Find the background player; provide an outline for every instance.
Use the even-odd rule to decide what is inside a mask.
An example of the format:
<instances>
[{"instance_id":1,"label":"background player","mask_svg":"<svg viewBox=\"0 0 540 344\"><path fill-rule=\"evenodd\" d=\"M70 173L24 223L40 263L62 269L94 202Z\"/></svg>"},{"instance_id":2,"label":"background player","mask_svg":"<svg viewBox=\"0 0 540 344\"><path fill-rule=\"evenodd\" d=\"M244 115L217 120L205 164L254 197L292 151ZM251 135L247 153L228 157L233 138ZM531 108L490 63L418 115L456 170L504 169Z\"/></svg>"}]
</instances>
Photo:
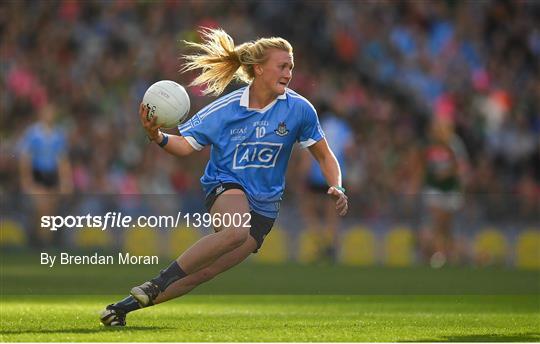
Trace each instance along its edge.
<instances>
[{"instance_id":1,"label":"background player","mask_svg":"<svg viewBox=\"0 0 540 344\"><path fill-rule=\"evenodd\" d=\"M140 118L148 136L172 155L185 156L211 145L211 155L201 182L207 196L206 205L211 214L251 214L250 228L232 226L215 228L216 232L199 240L153 279L131 290L131 295L117 303L108 306L101 314L102 324L123 327L128 312L172 299L188 292L198 285L239 263L260 248L265 237L270 231L277 216L284 187L286 169L294 143L299 142L302 147L307 147L318 162L329 186L327 193L335 198L337 212L344 216L348 210L347 198L342 187L340 167L325 139L314 108L306 99L288 88L294 66L292 45L282 38L265 38L235 46L231 37L222 30L206 30L201 33L206 41L202 44L191 43L187 45L203 50L204 54L186 56L188 62L184 70L202 69L202 73L193 81L192 85L206 85L205 94L219 95L234 78L250 84L223 97L204 108L178 129L183 136L163 134L156 124L156 117L148 121L146 106L140 105Z\"/></svg>"},{"instance_id":2,"label":"background player","mask_svg":"<svg viewBox=\"0 0 540 344\"><path fill-rule=\"evenodd\" d=\"M457 262L460 258L461 247L456 246L455 235L452 231L454 215L463 205L463 191L465 179L465 174L468 168L468 159L465 147L461 139L454 131L453 123L447 119L435 118L431 124L430 140L424 154L425 168L423 199L428 211L428 217L420 236L420 243L424 256L429 259L432 267L442 267L449 258L453 262Z\"/></svg>"},{"instance_id":3,"label":"background player","mask_svg":"<svg viewBox=\"0 0 540 344\"><path fill-rule=\"evenodd\" d=\"M67 141L63 132L54 123L56 108L54 104L48 102L38 111L38 120L25 131L19 142L20 151L19 164L21 189L29 196L36 210L35 219L30 227L29 236L31 245L37 247L44 247L51 239L51 232L40 230L40 219L42 215L50 215L56 212L59 200L57 194L68 194L73 191L71 165L67 157ZM55 244L59 244L60 235L54 235Z\"/></svg>"}]
</instances>

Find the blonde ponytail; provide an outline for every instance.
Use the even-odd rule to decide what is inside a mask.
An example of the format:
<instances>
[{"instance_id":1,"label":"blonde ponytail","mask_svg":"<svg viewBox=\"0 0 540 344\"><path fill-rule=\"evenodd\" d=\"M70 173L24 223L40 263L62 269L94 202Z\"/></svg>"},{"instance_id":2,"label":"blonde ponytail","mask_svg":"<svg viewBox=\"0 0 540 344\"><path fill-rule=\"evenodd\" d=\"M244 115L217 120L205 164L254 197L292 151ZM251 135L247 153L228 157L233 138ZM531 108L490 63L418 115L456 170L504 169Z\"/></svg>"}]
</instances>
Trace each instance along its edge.
<instances>
[{"instance_id":1,"label":"blonde ponytail","mask_svg":"<svg viewBox=\"0 0 540 344\"><path fill-rule=\"evenodd\" d=\"M200 31L204 43L197 43L184 41L187 46L201 50L203 54L185 55L182 57L187 61L181 72L202 69L201 73L189 86L207 85L203 92L205 94L218 95L222 93L229 83L234 79L242 82L249 83L255 78L254 65L264 63L267 57L266 52L268 49L273 48L284 50L292 54L292 47L285 39L276 37L267 38L263 38L253 42L248 42L235 47L233 39L222 29L211 29L205 28Z\"/></svg>"}]
</instances>

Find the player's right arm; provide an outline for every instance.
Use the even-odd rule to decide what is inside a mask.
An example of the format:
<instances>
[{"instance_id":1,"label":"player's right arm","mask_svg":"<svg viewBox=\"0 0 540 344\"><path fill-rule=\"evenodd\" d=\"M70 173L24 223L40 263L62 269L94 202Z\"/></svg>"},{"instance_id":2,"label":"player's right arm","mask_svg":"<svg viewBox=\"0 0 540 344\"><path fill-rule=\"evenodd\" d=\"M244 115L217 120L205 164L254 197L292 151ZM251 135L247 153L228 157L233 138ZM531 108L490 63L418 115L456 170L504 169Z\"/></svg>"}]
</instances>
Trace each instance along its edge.
<instances>
[{"instance_id":1,"label":"player's right arm","mask_svg":"<svg viewBox=\"0 0 540 344\"><path fill-rule=\"evenodd\" d=\"M159 144L164 140L164 134L161 132L160 127L156 122L158 116L154 116L150 121L147 117L148 112L148 108L142 103L140 105L139 111L141 123L146 132L149 139ZM183 136L172 135L168 135L168 140L167 144L163 148L164 150L173 155L178 156L186 156L194 152L195 150L188 142Z\"/></svg>"},{"instance_id":2,"label":"player's right arm","mask_svg":"<svg viewBox=\"0 0 540 344\"><path fill-rule=\"evenodd\" d=\"M32 160L30 150L31 143L30 134L29 130L27 130L22 137L19 142L19 152L18 160L20 180L20 186L24 193L40 193L39 185L35 183L32 174Z\"/></svg>"},{"instance_id":3,"label":"player's right arm","mask_svg":"<svg viewBox=\"0 0 540 344\"><path fill-rule=\"evenodd\" d=\"M29 193L33 193L36 189L35 182L34 184L31 169L31 160L27 153L21 153L19 159L19 166L20 180L21 188L24 192Z\"/></svg>"}]
</instances>

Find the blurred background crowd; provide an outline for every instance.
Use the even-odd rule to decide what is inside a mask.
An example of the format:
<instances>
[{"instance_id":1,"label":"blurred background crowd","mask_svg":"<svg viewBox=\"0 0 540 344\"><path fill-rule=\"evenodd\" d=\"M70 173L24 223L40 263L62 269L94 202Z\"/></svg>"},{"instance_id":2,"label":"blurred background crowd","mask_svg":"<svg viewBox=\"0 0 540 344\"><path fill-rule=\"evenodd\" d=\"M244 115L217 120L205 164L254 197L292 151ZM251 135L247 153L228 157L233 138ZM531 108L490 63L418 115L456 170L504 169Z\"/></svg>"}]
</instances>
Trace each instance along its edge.
<instances>
[{"instance_id":1,"label":"blurred background crowd","mask_svg":"<svg viewBox=\"0 0 540 344\"><path fill-rule=\"evenodd\" d=\"M533 0L499 1L304 1L277 0L259 1L4 1L0 6L1 109L0 188L3 195L25 191L19 158L32 126L44 112L51 112L70 171L64 190L76 194L162 194L199 195L198 181L208 157L208 152L185 159L174 159L147 142L137 117L138 106L147 87L159 79L171 79L187 86L195 75L179 73L184 40L199 40L199 27L222 27L239 43L265 36L282 36L293 44L296 64L290 87L310 100L317 107L322 121L333 118L350 133L348 142L338 143L344 170L344 182L351 199L351 218L371 221L392 218L423 224L421 195L429 184L430 168L440 163L440 150L433 149L433 142L451 147L455 183L452 190L465 192L466 221L478 220L538 223L540 202L540 3ZM298 204L311 188L305 163L291 163L284 208ZM193 113L215 98L201 96L201 89L189 88ZM303 161L302 154L294 154L292 162Z\"/></svg>"}]
</instances>

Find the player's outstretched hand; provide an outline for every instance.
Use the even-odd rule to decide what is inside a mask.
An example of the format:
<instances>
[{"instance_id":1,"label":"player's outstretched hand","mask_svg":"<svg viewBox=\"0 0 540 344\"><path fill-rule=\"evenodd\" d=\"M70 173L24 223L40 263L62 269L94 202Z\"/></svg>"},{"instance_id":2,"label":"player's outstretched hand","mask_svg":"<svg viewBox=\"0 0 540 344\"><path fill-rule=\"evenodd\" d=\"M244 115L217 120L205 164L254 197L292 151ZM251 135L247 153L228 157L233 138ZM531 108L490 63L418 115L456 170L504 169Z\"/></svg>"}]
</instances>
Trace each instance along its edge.
<instances>
[{"instance_id":1,"label":"player's outstretched hand","mask_svg":"<svg viewBox=\"0 0 540 344\"><path fill-rule=\"evenodd\" d=\"M330 187L328 190L327 194L328 194L336 198L336 209L338 212L340 216L345 216L348 210L348 197L343 192L339 190L334 187Z\"/></svg>"},{"instance_id":2,"label":"player's outstretched hand","mask_svg":"<svg viewBox=\"0 0 540 344\"><path fill-rule=\"evenodd\" d=\"M160 137L161 133L159 129L161 126L157 124L157 116L152 116L152 118L149 118L148 115L149 110L147 106L141 102L139 109L139 112L141 123L146 132L149 139L156 142Z\"/></svg>"}]
</instances>

